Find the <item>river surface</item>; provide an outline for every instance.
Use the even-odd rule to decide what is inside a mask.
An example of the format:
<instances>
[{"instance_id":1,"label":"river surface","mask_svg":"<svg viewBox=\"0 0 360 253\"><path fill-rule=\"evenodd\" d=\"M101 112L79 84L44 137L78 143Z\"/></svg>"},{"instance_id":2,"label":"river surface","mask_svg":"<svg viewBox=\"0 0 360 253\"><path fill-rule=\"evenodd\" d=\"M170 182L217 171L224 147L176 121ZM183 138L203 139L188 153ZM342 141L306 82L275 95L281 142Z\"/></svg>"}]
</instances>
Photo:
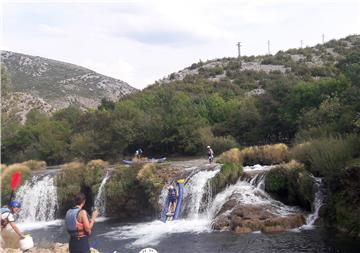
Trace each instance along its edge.
<instances>
[{"instance_id":1,"label":"river surface","mask_svg":"<svg viewBox=\"0 0 360 253\"><path fill-rule=\"evenodd\" d=\"M298 229L282 233L272 234L265 234L258 232L247 234L238 235L228 232L214 232L204 226L201 220L193 221L191 227L184 222L180 221L167 224L158 221L125 223L116 220L110 219L96 223L91 238L91 246L104 253L108 253L116 251L119 253L137 253L142 249L148 247L154 248L160 253L191 253L198 252L215 253L220 252L237 253L241 252L252 253L273 253L277 252L290 253L304 252L321 253L355 253L359 252L360 246L360 240L356 240L342 236L337 236L333 233L321 229L301 230ZM35 226L23 226L33 237L37 246L46 246L54 242L67 242L67 234L61 221L56 221L51 223Z\"/></svg>"}]
</instances>

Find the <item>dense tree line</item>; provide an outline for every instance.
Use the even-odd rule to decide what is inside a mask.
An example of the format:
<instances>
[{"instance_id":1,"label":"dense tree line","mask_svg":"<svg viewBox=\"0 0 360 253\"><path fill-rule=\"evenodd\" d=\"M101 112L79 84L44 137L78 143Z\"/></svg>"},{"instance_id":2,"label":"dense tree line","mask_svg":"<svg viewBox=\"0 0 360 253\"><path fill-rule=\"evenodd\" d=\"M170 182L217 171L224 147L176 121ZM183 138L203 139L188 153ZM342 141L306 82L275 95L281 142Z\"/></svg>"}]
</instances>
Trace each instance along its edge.
<instances>
[{"instance_id":1,"label":"dense tree line","mask_svg":"<svg viewBox=\"0 0 360 253\"><path fill-rule=\"evenodd\" d=\"M29 112L25 125L14 122L9 123L2 119L2 163L18 162L30 159L44 160L51 164L56 164L77 159L88 160L92 159L117 160L127 155L131 155L137 147L142 147L148 156L175 155L196 155L204 152L204 146L213 145L216 154L235 146L240 146L281 142L290 143L296 140L306 140L307 138L360 132L360 48L354 47L346 52L342 60L324 70L331 72L327 77L311 78L313 69L307 66L305 74L272 72L239 71L237 62L233 60L221 69L217 68L210 73L203 67L198 75L187 76L181 81L175 80L168 84L156 84L140 92L131 95L116 103L103 99L101 105L96 109L82 111L74 106L58 111L51 118L36 111ZM265 57L264 61L291 61L280 52L272 58ZM266 93L251 97L247 92L258 87L264 89ZM219 81L213 81L206 77L224 73L225 70L227 78ZM3 70L2 79L8 88L10 81Z\"/></svg>"}]
</instances>

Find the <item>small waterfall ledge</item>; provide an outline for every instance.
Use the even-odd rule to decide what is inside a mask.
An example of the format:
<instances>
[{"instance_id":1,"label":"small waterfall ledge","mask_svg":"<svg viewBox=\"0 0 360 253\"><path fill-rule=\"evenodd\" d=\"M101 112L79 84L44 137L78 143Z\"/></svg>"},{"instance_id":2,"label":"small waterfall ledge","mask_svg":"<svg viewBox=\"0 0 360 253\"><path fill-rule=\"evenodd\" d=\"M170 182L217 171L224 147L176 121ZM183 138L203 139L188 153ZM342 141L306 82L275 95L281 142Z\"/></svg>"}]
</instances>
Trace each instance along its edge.
<instances>
[{"instance_id":1,"label":"small waterfall ledge","mask_svg":"<svg viewBox=\"0 0 360 253\"><path fill-rule=\"evenodd\" d=\"M24 185L20 187L16 193L16 199L22 203L22 209L19 218L20 222L25 223L29 223L51 221L55 220L58 207L57 189L54 183L54 175L49 174L47 175L33 175L30 179L26 181Z\"/></svg>"}]
</instances>

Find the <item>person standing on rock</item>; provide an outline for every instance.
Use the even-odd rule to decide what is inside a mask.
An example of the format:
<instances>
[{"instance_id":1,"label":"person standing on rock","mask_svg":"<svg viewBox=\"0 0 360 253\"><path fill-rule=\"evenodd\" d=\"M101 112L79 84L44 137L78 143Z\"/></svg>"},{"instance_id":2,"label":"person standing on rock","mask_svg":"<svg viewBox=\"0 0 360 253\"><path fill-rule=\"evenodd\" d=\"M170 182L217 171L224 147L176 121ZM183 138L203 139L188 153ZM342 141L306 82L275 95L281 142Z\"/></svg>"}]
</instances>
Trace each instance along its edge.
<instances>
[{"instance_id":1,"label":"person standing on rock","mask_svg":"<svg viewBox=\"0 0 360 253\"><path fill-rule=\"evenodd\" d=\"M83 208L86 201L86 197L84 193L79 193L75 198L75 206L67 211L65 219L66 226L67 230L70 235L69 248L69 253L90 253L89 235L90 235L97 216L97 211L95 210L92 214L92 216L90 220L88 214Z\"/></svg>"},{"instance_id":2,"label":"person standing on rock","mask_svg":"<svg viewBox=\"0 0 360 253\"><path fill-rule=\"evenodd\" d=\"M214 153L210 146L207 146L208 154L208 158L210 165L213 161L214 157Z\"/></svg>"},{"instance_id":3,"label":"person standing on rock","mask_svg":"<svg viewBox=\"0 0 360 253\"><path fill-rule=\"evenodd\" d=\"M14 215L19 212L21 207L21 203L18 201L14 200L10 202L8 206L1 208L1 231L3 231L7 226L9 224L15 232L20 238L20 239L24 239L25 237L17 226L15 222L15 218ZM1 239L1 244L2 244L6 243L2 241L2 237Z\"/></svg>"},{"instance_id":4,"label":"person standing on rock","mask_svg":"<svg viewBox=\"0 0 360 253\"><path fill-rule=\"evenodd\" d=\"M168 197L169 201L168 212L169 215L175 213L176 202L177 198L177 192L173 185L169 185L168 190Z\"/></svg>"}]
</instances>

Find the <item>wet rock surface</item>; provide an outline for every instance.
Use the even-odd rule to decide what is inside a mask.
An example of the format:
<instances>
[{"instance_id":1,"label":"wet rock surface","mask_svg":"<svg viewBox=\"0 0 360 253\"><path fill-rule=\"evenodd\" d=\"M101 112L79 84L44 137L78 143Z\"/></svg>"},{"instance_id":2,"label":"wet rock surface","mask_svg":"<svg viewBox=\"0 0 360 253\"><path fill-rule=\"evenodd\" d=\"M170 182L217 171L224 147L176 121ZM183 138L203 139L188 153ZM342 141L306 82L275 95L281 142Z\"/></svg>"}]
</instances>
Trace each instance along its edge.
<instances>
[{"instance_id":1,"label":"wet rock surface","mask_svg":"<svg viewBox=\"0 0 360 253\"><path fill-rule=\"evenodd\" d=\"M233 231L236 233L249 233L255 231L261 231L267 233L281 232L290 229L302 226L305 222L305 218L303 214L299 213L290 214L285 216L276 215L271 211L271 207L266 206L250 205L236 204L233 199L224 204L219 214L214 220L212 225L213 229L222 231L227 230Z\"/></svg>"}]
</instances>

